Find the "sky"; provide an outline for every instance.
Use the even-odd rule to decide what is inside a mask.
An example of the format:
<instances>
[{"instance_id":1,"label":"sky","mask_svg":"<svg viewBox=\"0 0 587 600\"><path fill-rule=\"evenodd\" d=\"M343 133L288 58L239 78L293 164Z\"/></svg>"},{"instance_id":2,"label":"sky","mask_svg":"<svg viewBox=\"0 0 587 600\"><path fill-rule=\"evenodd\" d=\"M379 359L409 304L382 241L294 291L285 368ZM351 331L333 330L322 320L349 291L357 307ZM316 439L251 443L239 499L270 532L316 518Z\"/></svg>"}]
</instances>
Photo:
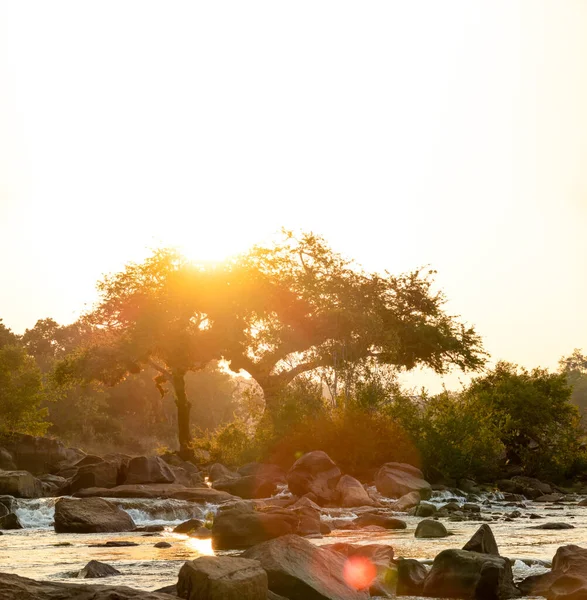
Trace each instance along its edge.
<instances>
[{"instance_id":1,"label":"sky","mask_svg":"<svg viewBox=\"0 0 587 600\"><path fill-rule=\"evenodd\" d=\"M0 0L0 319L19 334L45 316L69 324L95 300L95 283L102 275L146 256L157 245L175 245L194 258L221 259L267 239L282 227L323 234L332 247L371 270L399 273L427 264L438 271L437 282L448 298L447 309L478 329L493 360L506 359L527 367L555 367L559 358L577 347L587 349L587 167L587 3L582 0L347 1L241 2L61 1ZM417 373L414 383L430 381Z\"/></svg>"}]
</instances>

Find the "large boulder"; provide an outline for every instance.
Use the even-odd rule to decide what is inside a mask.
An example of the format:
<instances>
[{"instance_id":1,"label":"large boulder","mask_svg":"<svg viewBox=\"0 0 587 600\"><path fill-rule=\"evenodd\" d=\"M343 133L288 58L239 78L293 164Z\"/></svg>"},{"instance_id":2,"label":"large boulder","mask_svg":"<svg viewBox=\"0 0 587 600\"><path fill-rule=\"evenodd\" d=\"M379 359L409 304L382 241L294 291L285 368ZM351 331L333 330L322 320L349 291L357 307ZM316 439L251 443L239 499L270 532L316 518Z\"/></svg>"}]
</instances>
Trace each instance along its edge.
<instances>
[{"instance_id":1,"label":"large boulder","mask_svg":"<svg viewBox=\"0 0 587 600\"><path fill-rule=\"evenodd\" d=\"M553 559L551 571L542 575L530 576L519 584L522 594L530 596L544 596L551 600L581 600L587 597L587 549L574 545L560 546Z\"/></svg>"},{"instance_id":2,"label":"large boulder","mask_svg":"<svg viewBox=\"0 0 587 600\"><path fill-rule=\"evenodd\" d=\"M258 560L268 576L270 590L291 600L366 600L370 597L367 589L358 590L351 587L345 578L345 566L348 560L339 553L320 548L297 535L288 535L265 542L249 549L244 553L242 557Z\"/></svg>"},{"instance_id":3,"label":"large boulder","mask_svg":"<svg viewBox=\"0 0 587 600\"><path fill-rule=\"evenodd\" d=\"M397 569L397 585L396 592L398 596L420 596L423 594L424 582L429 572L424 565L417 560L401 558L396 561Z\"/></svg>"},{"instance_id":4,"label":"large boulder","mask_svg":"<svg viewBox=\"0 0 587 600\"><path fill-rule=\"evenodd\" d=\"M215 463L208 469L208 477L210 482L215 482L228 479L235 478L239 477L239 474L229 469L225 466L219 463Z\"/></svg>"},{"instance_id":5,"label":"large boulder","mask_svg":"<svg viewBox=\"0 0 587 600\"><path fill-rule=\"evenodd\" d=\"M521 592L514 586L511 564L507 558L459 550L452 549L442 551L436 557L424 584L423 595L428 597L443 598L457 598L486 600L490 599L503 600L519 596Z\"/></svg>"},{"instance_id":6,"label":"large boulder","mask_svg":"<svg viewBox=\"0 0 587 600\"><path fill-rule=\"evenodd\" d=\"M177 595L186 600L267 600L268 588L268 581L267 574L260 565L258 561L244 558L225 556L204 556L185 563L180 570L177 585Z\"/></svg>"},{"instance_id":7,"label":"large boulder","mask_svg":"<svg viewBox=\"0 0 587 600\"><path fill-rule=\"evenodd\" d=\"M119 463L103 460L97 463L85 464L78 468L76 473L72 480L68 491L72 494L82 489L91 488L105 488L107 489L116 487L119 482L118 478L119 472Z\"/></svg>"},{"instance_id":8,"label":"large boulder","mask_svg":"<svg viewBox=\"0 0 587 600\"><path fill-rule=\"evenodd\" d=\"M424 519L418 523L415 532L415 538L423 539L428 538L438 538L447 537L449 533L442 522L430 519Z\"/></svg>"},{"instance_id":9,"label":"large boulder","mask_svg":"<svg viewBox=\"0 0 587 600\"><path fill-rule=\"evenodd\" d=\"M378 491L384 496L391 498L399 498L411 492L418 492L423 500L430 498L432 492L430 484L424 480L422 472L417 468L407 464L394 462L390 462L383 465L377 472L375 478L375 484Z\"/></svg>"},{"instance_id":10,"label":"large boulder","mask_svg":"<svg viewBox=\"0 0 587 600\"><path fill-rule=\"evenodd\" d=\"M87 585L76 583L64 583L37 581L10 574L0 573L0 600L141 600L170 600L170 596L166 594L137 590L122 586Z\"/></svg>"},{"instance_id":11,"label":"large boulder","mask_svg":"<svg viewBox=\"0 0 587 600\"><path fill-rule=\"evenodd\" d=\"M23 526L20 521L18 517L15 513L8 513L7 515L0 517L0 530L12 530L23 529Z\"/></svg>"},{"instance_id":12,"label":"large boulder","mask_svg":"<svg viewBox=\"0 0 587 600\"><path fill-rule=\"evenodd\" d=\"M287 481L289 489L294 495L301 496L310 493L314 494L319 505L335 505L341 493L337 489L337 485L342 475L341 471L324 451L314 451L305 454L296 461L287 474Z\"/></svg>"},{"instance_id":13,"label":"large boulder","mask_svg":"<svg viewBox=\"0 0 587 600\"><path fill-rule=\"evenodd\" d=\"M33 476L32 474L26 471L0 471L0 494L13 496L19 498L36 498L43 497L44 488L41 481Z\"/></svg>"},{"instance_id":14,"label":"large boulder","mask_svg":"<svg viewBox=\"0 0 587 600\"><path fill-rule=\"evenodd\" d=\"M93 578L98 578L121 575L120 571L110 565L94 560L92 560L85 565L85 567L78 573L77 577L82 579Z\"/></svg>"},{"instance_id":15,"label":"large boulder","mask_svg":"<svg viewBox=\"0 0 587 600\"><path fill-rule=\"evenodd\" d=\"M261 498L267 498L273 495L276 491L276 485L274 481L262 479L254 475L249 475L245 476L239 476L232 478L223 479L214 483L213 487L218 490L246 499Z\"/></svg>"},{"instance_id":16,"label":"large boulder","mask_svg":"<svg viewBox=\"0 0 587 600\"><path fill-rule=\"evenodd\" d=\"M485 554L489 554L499 556L499 552L496 540L490 527L486 524L482 524L467 543L463 546L463 550Z\"/></svg>"},{"instance_id":17,"label":"large boulder","mask_svg":"<svg viewBox=\"0 0 587 600\"><path fill-rule=\"evenodd\" d=\"M401 512L407 512L413 508L417 507L421 501L421 497L419 492L411 492L406 494L401 497L394 503L392 507L394 511Z\"/></svg>"},{"instance_id":18,"label":"large boulder","mask_svg":"<svg viewBox=\"0 0 587 600\"><path fill-rule=\"evenodd\" d=\"M341 507L350 507L371 506L375 505L374 500L370 497L361 483L356 479L348 475L343 475L339 480L336 489L339 495L339 503Z\"/></svg>"},{"instance_id":19,"label":"large boulder","mask_svg":"<svg viewBox=\"0 0 587 600\"><path fill-rule=\"evenodd\" d=\"M131 531L135 529L135 524L130 515L112 503L101 498L86 498L82 499L60 498L55 505L55 517L54 528L57 533L87 533L110 532L120 532Z\"/></svg>"},{"instance_id":20,"label":"large boulder","mask_svg":"<svg viewBox=\"0 0 587 600\"><path fill-rule=\"evenodd\" d=\"M199 472L195 466L190 463L186 462L186 465L192 465L188 468L170 465L170 468L174 477L175 483L188 487L197 487L205 485L204 476Z\"/></svg>"},{"instance_id":21,"label":"large boulder","mask_svg":"<svg viewBox=\"0 0 587 600\"><path fill-rule=\"evenodd\" d=\"M169 466L163 460L156 456L140 456L131 459L126 467L126 475L124 483L128 485L135 484L170 483L175 482L175 477Z\"/></svg>"},{"instance_id":22,"label":"large boulder","mask_svg":"<svg viewBox=\"0 0 587 600\"><path fill-rule=\"evenodd\" d=\"M0 445L10 453L17 468L35 474L54 473L63 465L73 460L75 455L59 441L54 439L23 434L14 434L0 439Z\"/></svg>"},{"instance_id":23,"label":"large boulder","mask_svg":"<svg viewBox=\"0 0 587 600\"><path fill-rule=\"evenodd\" d=\"M299 517L296 512L282 509L270 509L263 511L257 511L244 503L232 508L219 511L215 517L212 528L212 545L216 550L229 549L239 549L248 548L267 540L297 532Z\"/></svg>"}]
</instances>

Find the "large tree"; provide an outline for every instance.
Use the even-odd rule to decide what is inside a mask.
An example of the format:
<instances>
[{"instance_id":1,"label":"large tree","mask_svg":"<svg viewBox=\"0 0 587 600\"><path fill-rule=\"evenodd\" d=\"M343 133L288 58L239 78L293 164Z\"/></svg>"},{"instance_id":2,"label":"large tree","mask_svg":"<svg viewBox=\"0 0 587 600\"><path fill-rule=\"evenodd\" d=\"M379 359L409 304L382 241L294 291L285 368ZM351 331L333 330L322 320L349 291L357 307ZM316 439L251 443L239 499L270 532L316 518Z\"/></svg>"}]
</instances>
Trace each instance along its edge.
<instances>
[{"instance_id":1,"label":"large tree","mask_svg":"<svg viewBox=\"0 0 587 600\"><path fill-rule=\"evenodd\" d=\"M427 366L442 374L454 364L464 370L476 370L485 362L481 342L475 331L444 311L445 298L442 293L433 291L433 271L417 271L399 276L366 272L332 250L321 237L308 233L296 237L285 231L283 238L272 246L257 246L239 259L239 269L271 283L272 292L259 312L258 307L247 306L247 297L238 305L239 323L243 328L242 334L233 336L223 352L234 371L244 370L254 378L263 390L267 409L271 415L279 408L279 398L284 387L300 374L322 367L333 369L335 373L364 361L404 369Z\"/></svg>"}]
</instances>

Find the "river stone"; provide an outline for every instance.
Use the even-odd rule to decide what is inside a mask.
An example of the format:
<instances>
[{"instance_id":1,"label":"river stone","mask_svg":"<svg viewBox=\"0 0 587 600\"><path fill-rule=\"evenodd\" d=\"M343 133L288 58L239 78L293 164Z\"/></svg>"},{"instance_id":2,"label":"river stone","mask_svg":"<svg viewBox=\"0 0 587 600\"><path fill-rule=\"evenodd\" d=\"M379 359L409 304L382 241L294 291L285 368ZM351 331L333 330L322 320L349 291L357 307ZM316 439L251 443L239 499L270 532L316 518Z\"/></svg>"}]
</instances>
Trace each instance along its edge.
<instances>
[{"instance_id":1,"label":"river stone","mask_svg":"<svg viewBox=\"0 0 587 600\"><path fill-rule=\"evenodd\" d=\"M316 495L316 502L321 505L336 505L340 494L337 489L337 485L342 475L341 471L327 454L322 451L314 451L305 454L296 461L287 474L287 481L290 492L295 495L300 496L310 493Z\"/></svg>"},{"instance_id":2,"label":"river stone","mask_svg":"<svg viewBox=\"0 0 587 600\"><path fill-rule=\"evenodd\" d=\"M27 471L4 471L0 473L0 494L4 495L8 495L19 498L38 498L43 496L43 489L42 482Z\"/></svg>"},{"instance_id":3,"label":"river stone","mask_svg":"<svg viewBox=\"0 0 587 600\"><path fill-rule=\"evenodd\" d=\"M436 514L437 510L436 505L426 502L422 502L414 508L413 514L416 516L425 518L430 517Z\"/></svg>"},{"instance_id":4,"label":"river stone","mask_svg":"<svg viewBox=\"0 0 587 600\"><path fill-rule=\"evenodd\" d=\"M131 589L127 587L121 586L90 585L74 583L40 582L10 574L0 573L0 600L140 600L170 600L170 595Z\"/></svg>"},{"instance_id":5,"label":"river stone","mask_svg":"<svg viewBox=\"0 0 587 600\"><path fill-rule=\"evenodd\" d=\"M124 483L128 485L137 484L168 483L174 483L175 477L169 466L163 460L156 456L140 456L131 459L126 468L126 475Z\"/></svg>"},{"instance_id":6,"label":"river stone","mask_svg":"<svg viewBox=\"0 0 587 600\"><path fill-rule=\"evenodd\" d=\"M369 594L367 590L358 591L350 587L345 580L344 571L346 560L341 554L320 548L308 541L296 535L287 535L252 547L244 553L243 557L258 560L268 576L270 590L291 600L368 600Z\"/></svg>"},{"instance_id":7,"label":"river stone","mask_svg":"<svg viewBox=\"0 0 587 600\"><path fill-rule=\"evenodd\" d=\"M177 585L177 595L187 600L266 600L268 591L268 577L258 561L245 558L224 556L203 556L192 561L186 562L180 570Z\"/></svg>"},{"instance_id":8,"label":"river stone","mask_svg":"<svg viewBox=\"0 0 587 600\"><path fill-rule=\"evenodd\" d=\"M352 524L358 527L363 528L373 526L377 526L386 529L406 529L407 525L405 521L384 515L372 513L366 513L361 515L352 521Z\"/></svg>"},{"instance_id":9,"label":"river stone","mask_svg":"<svg viewBox=\"0 0 587 600\"><path fill-rule=\"evenodd\" d=\"M238 496L244 499L265 498L271 497L277 490L275 482L267 480L263 480L253 475L247 476L239 476L232 478L223 479L214 483L213 487L218 490L223 491L235 496Z\"/></svg>"},{"instance_id":10,"label":"river stone","mask_svg":"<svg viewBox=\"0 0 587 600\"><path fill-rule=\"evenodd\" d=\"M87 533L131 531L135 529L135 524L130 515L122 510L112 503L100 498L87 498L83 499L61 498L55 503L55 517L54 528L57 533Z\"/></svg>"},{"instance_id":11,"label":"river stone","mask_svg":"<svg viewBox=\"0 0 587 600\"><path fill-rule=\"evenodd\" d=\"M298 525L298 516L295 512L282 509L272 509L265 511L257 511L243 506L219 511L215 517L211 531L213 548L218 550L227 549L245 549L267 540L296 532Z\"/></svg>"},{"instance_id":12,"label":"river stone","mask_svg":"<svg viewBox=\"0 0 587 600\"><path fill-rule=\"evenodd\" d=\"M432 491L429 483L424 480L422 472L417 468L407 464L394 462L390 462L383 465L377 472L375 478L375 484L378 491L384 496L391 498L400 498L406 494L414 491L419 493L422 499L426 499L430 498Z\"/></svg>"},{"instance_id":13,"label":"river stone","mask_svg":"<svg viewBox=\"0 0 587 600\"><path fill-rule=\"evenodd\" d=\"M194 518L186 521L178 525L173 529L173 533L184 534L188 535L192 532L197 530L204 525L203 521Z\"/></svg>"},{"instance_id":14,"label":"river stone","mask_svg":"<svg viewBox=\"0 0 587 600\"><path fill-rule=\"evenodd\" d=\"M348 507L373 506L375 503L371 497L369 496L364 487L358 480L348 475L343 475L338 482L336 489L340 496L339 505L342 507Z\"/></svg>"},{"instance_id":15,"label":"river stone","mask_svg":"<svg viewBox=\"0 0 587 600\"><path fill-rule=\"evenodd\" d=\"M17 515L13 513L10 513L0 518L0 529L5 530L16 530L24 528L19 519Z\"/></svg>"},{"instance_id":16,"label":"river stone","mask_svg":"<svg viewBox=\"0 0 587 600\"><path fill-rule=\"evenodd\" d=\"M397 586L396 591L398 596L421 596L423 592L424 582L429 572L424 565L417 560L401 558L396 561L397 567Z\"/></svg>"},{"instance_id":17,"label":"river stone","mask_svg":"<svg viewBox=\"0 0 587 600\"><path fill-rule=\"evenodd\" d=\"M451 549L442 551L435 558L431 569L424 583L423 596L441 598L501 599L512 598L521 595L513 583L512 567L509 559L501 557L462 550Z\"/></svg>"},{"instance_id":18,"label":"river stone","mask_svg":"<svg viewBox=\"0 0 587 600\"><path fill-rule=\"evenodd\" d=\"M465 545L462 550L499 556L499 552L497 544L491 528L486 524L482 524Z\"/></svg>"},{"instance_id":19,"label":"river stone","mask_svg":"<svg viewBox=\"0 0 587 600\"><path fill-rule=\"evenodd\" d=\"M531 527L531 529L552 530L557 530L572 529L576 527L572 524L561 522L548 522L543 524L536 526Z\"/></svg>"},{"instance_id":20,"label":"river stone","mask_svg":"<svg viewBox=\"0 0 587 600\"><path fill-rule=\"evenodd\" d=\"M439 538L448 536L449 534L445 526L439 521L428 519L426 519L419 522L414 533L416 538Z\"/></svg>"},{"instance_id":21,"label":"river stone","mask_svg":"<svg viewBox=\"0 0 587 600\"><path fill-rule=\"evenodd\" d=\"M172 547L172 544L169 543L164 541L162 541L155 544L154 543L154 547L159 549L168 548Z\"/></svg>"},{"instance_id":22,"label":"river stone","mask_svg":"<svg viewBox=\"0 0 587 600\"><path fill-rule=\"evenodd\" d=\"M92 560L86 564L86 566L78 573L77 577L82 579L93 578L99 578L111 576L121 575L120 571L110 565L94 560Z\"/></svg>"}]
</instances>

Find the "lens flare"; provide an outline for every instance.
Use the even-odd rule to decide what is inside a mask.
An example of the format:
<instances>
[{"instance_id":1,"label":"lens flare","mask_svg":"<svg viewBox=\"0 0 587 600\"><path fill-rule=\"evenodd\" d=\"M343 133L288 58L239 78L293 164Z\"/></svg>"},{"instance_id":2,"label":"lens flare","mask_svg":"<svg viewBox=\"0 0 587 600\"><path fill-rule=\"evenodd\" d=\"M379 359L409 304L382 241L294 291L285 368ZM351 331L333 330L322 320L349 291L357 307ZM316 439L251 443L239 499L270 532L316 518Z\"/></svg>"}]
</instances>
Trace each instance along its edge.
<instances>
[{"instance_id":1,"label":"lens flare","mask_svg":"<svg viewBox=\"0 0 587 600\"><path fill-rule=\"evenodd\" d=\"M349 586L357 590L360 590L369 588L377 576L377 570L374 564L366 557L355 556L348 558L344 566L344 579Z\"/></svg>"}]
</instances>

